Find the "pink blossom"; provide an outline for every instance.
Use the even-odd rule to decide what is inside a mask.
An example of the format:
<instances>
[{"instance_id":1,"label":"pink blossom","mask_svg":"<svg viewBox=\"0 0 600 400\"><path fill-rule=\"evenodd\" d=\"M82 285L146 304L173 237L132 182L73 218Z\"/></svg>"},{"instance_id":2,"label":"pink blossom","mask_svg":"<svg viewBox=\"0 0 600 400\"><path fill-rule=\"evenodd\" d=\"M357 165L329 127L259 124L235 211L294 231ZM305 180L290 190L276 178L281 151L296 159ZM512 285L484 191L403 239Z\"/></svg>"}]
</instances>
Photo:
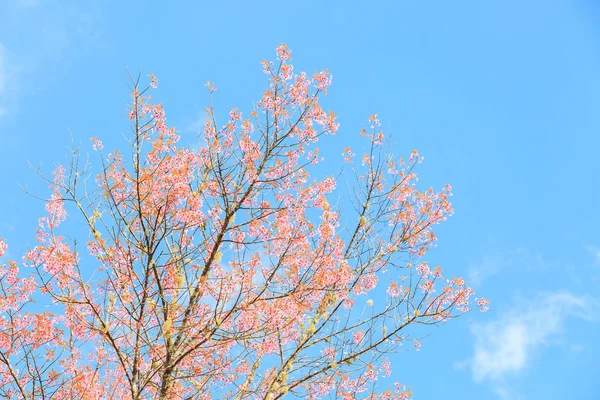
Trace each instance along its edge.
<instances>
[{"instance_id":1,"label":"pink blossom","mask_svg":"<svg viewBox=\"0 0 600 400\"><path fill-rule=\"evenodd\" d=\"M358 331L353 333L353 342L358 345L359 344L361 343L364 337L364 332L362 331Z\"/></svg>"},{"instance_id":2,"label":"pink blossom","mask_svg":"<svg viewBox=\"0 0 600 400\"><path fill-rule=\"evenodd\" d=\"M290 58L291 54L291 50L284 44L280 44L282 45L278 46L276 51L277 53L277 58L282 61L286 61Z\"/></svg>"}]
</instances>

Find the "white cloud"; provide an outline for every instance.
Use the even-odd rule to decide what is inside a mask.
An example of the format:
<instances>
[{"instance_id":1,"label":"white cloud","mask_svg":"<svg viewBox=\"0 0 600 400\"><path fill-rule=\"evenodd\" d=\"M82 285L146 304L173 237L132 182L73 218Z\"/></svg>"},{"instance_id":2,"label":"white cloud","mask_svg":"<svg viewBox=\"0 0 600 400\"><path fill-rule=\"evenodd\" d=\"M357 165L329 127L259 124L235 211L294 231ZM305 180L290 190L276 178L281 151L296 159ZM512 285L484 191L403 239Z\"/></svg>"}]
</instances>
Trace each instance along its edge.
<instances>
[{"instance_id":1,"label":"white cloud","mask_svg":"<svg viewBox=\"0 0 600 400\"><path fill-rule=\"evenodd\" d=\"M0 95L2 95L5 89L6 85L7 78L6 73L6 69L5 52L4 47L1 42L0 45Z\"/></svg>"},{"instance_id":2,"label":"white cloud","mask_svg":"<svg viewBox=\"0 0 600 400\"><path fill-rule=\"evenodd\" d=\"M507 398L517 396L507 386L507 378L515 376L534 363L534 359L540 354L545 346L551 345L552 341L560 337L566 320L571 317L589 320L596 320L599 314L597 302L590 298L577 296L567 292L552 292L539 296L534 300L523 302L497 319L486 323L473 325L471 331L475 338L472 357L461 365L469 367L474 380L478 382L486 381L491 382L494 390L500 398Z\"/></svg>"},{"instance_id":3,"label":"white cloud","mask_svg":"<svg viewBox=\"0 0 600 400\"><path fill-rule=\"evenodd\" d=\"M39 4L39 0L13 0L11 3L15 6L21 8L30 8L37 7Z\"/></svg>"},{"instance_id":4,"label":"white cloud","mask_svg":"<svg viewBox=\"0 0 600 400\"><path fill-rule=\"evenodd\" d=\"M553 265L546 260L538 253L525 248L517 248L510 251L488 254L484 256L480 261L468 263L468 274L469 284L474 287L480 286L491 277L512 271L517 268L522 271L540 271Z\"/></svg>"},{"instance_id":5,"label":"white cloud","mask_svg":"<svg viewBox=\"0 0 600 400\"><path fill-rule=\"evenodd\" d=\"M486 279L499 273L501 269L510 266L510 260L506 259L501 259L497 257L486 255L479 263L470 263L468 269L469 283L473 286L480 286Z\"/></svg>"},{"instance_id":6,"label":"white cloud","mask_svg":"<svg viewBox=\"0 0 600 400\"><path fill-rule=\"evenodd\" d=\"M6 108L2 105L6 102L5 101L7 81L8 80L7 73L6 58L4 46L0 42L0 118L2 118L7 112Z\"/></svg>"},{"instance_id":7,"label":"white cloud","mask_svg":"<svg viewBox=\"0 0 600 400\"><path fill-rule=\"evenodd\" d=\"M493 389L494 393L502 400L520 400L524 398L522 396L506 387L497 387Z\"/></svg>"},{"instance_id":8,"label":"white cloud","mask_svg":"<svg viewBox=\"0 0 600 400\"><path fill-rule=\"evenodd\" d=\"M595 246L591 245L587 245L586 247L585 245L586 250L592 255L595 264L600 264L600 247Z\"/></svg>"}]
</instances>

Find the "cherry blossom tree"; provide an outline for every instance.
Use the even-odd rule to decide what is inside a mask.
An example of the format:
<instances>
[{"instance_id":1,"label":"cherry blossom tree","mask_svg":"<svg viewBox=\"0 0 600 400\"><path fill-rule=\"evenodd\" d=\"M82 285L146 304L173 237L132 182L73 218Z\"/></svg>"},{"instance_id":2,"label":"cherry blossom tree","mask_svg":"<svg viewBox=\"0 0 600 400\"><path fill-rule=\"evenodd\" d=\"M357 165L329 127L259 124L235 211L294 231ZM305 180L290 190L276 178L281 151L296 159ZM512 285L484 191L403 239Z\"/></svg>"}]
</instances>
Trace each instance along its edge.
<instances>
[{"instance_id":1,"label":"cherry blossom tree","mask_svg":"<svg viewBox=\"0 0 600 400\"><path fill-rule=\"evenodd\" d=\"M277 48L277 62L262 62L269 86L248 116L233 108L220 124L211 99L217 88L207 83L211 100L198 148L181 146L175 128L168 128L163 107L148 96L157 81L153 75L147 88L132 78L129 114L131 133L127 156L116 150L106 154L99 138L91 139L101 165L94 174L89 163L82 163L79 149L73 149L71 164L57 167L49 181L51 194L46 203L47 215L39 220L35 246L24 257L23 265L10 261L0 267L0 393L3 398L35 399L276 399L281 397L403 399L412 395L403 384L380 383L392 373L388 353L420 346L410 328L414 325L440 324L469 310L470 299L476 309L486 310L487 300L475 299L462 278L446 279L440 267L430 267L423 257L437 240L431 228L452 214L450 185L438 191L417 189L414 169L422 160L414 150L407 160L390 156L376 115L371 116L368 128L363 130L364 154L355 160L353 150L348 147L341 158L346 173L321 179L310 178L321 158L315 143L324 135L334 135L339 128L334 113L322 110L319 101L332 81L328 72L294 74L289 49L283 44ZM76 229L67 237L66 212L83 222L86 230ZM351 187L348 192L335 189L340 178ZM53 312L38 312L43 304L51 305ZM6 244L0 240L0 257L6 253Z\"/></svg>"}]
</instances>

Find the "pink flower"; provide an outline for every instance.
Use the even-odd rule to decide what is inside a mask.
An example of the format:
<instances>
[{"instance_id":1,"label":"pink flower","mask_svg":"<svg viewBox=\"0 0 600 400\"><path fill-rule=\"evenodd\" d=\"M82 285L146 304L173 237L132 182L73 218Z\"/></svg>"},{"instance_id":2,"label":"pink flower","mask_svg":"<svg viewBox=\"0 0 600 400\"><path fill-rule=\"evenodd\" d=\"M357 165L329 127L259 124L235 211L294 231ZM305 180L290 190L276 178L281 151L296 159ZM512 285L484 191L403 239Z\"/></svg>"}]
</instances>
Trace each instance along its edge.
<instances>
[{"instance_id":1,"label":"pink flower","mask_svg":"<svg viewBox=\"0 0 600 400\"><path fill-rule=\"evenodd\" d=\"M326 70L319 72L314 75L313 80L315 87L316 88L325 92L326 94L327 88L331 83L332 81L332 78L330 74L329 75L327 70Z\"/></svg>"},{"instance_id":2,"label":"pink flower","mask_svg":"<svg viewBox=\"0 0 600 400\"><path fill-rule=\"evenodd\" d=\"M150 74L149 77L151 78L150 87L154 88L158 88L157 87L158 80L154 74Z\"/></svg>"},{"instance_id":3,"label":"pink flower","mask_svg":"<svg viewBox=\"0 0 600 400\"><path fill-rule=\"evenodd\" d=\"M401 295L403 290L402 289L396 282L391 282L389 286L387 291L388 293L391 297L397 297Z\"/></svg>"},{"instance_id":4,"label":"pink flower","mask_svg":"<svg viewBox=\"0 0 600 400\"><path fill-rule=\"evenodd\" d=\"M329 347L322 350L321 353L324 358L331 359L335 359L336 355L336 353L335 348L331 347Z\"/></svg>"},{"instance_id":5,"label":"pink flower","mask_svg":"<svg viewBox=\"0 0 600 400\"><path fill-rule=\"evenodd\" d=\"M378 377L377 378L377 373L372 369L370 369L365 372L365 378L370 381L376 381Z\"/></svg>"},{"instance_id":6,"label":"pink flower","mask_svg":"<svg viewBox=\"0 0 600 400\"><path fill-rule=\"evenodd\" d=\"M476 299L477 304L480 306L480 311L483 312L487 311L489 308L489 300L483 299L485 298L479 298L481 299Z\"/></svg>"},{"instance_id":7,"label":"pink flower","mask_svg":"<svg viewBox=\"0 0 600 400\"><path fill-rule=\"evenodd\" d=\"M0 257L4 255L6 251L7 247L7 246L3 239L0 239Z\"/></svg>"},{"instance_id":8,"label":"pink flower","mask_svg":"<svg viewBox=\"0 0 600 400\"><path fill-rule=\"evenodd\" d=\"M362 341L364 337L364 333L363 331L353 332L353 342L356 344L360 344Z\"/></svg>"},{"instance_id":9,"label":"pink flower","mask_svg":"<svg viewBox=\"0 0 600 400\"><path fill-rule=\"evenodd\" d=\"M102 149L103 148L103 144L102 143L98 138L95 137L90 139L90 140L93 144L93 149L97 151Z\"/></svg>"},{"instance_id":10,"label":"pink flower","mask_svg":"<svg viewBox=\"0 0 600 400\"><path fill-rule=\"evenodd\" d=\"M424 276L422 275L427 276L431 274L431 272L428 266L428 264L427 262L423 262L417 267L417 271L419 275Z\"/></svg>"},{"instance_id":11,"label":"pink flower","mask_svg":"<svg viewBox=\"0 0 600 400\"><path fill-rule=\"evenodd\" d=\"M284 62L289 59L290 59L291 55L291 50L286 45L282 43L281 45L277 47L276 51L278 59Z\"/></svg>"}]
</instances>

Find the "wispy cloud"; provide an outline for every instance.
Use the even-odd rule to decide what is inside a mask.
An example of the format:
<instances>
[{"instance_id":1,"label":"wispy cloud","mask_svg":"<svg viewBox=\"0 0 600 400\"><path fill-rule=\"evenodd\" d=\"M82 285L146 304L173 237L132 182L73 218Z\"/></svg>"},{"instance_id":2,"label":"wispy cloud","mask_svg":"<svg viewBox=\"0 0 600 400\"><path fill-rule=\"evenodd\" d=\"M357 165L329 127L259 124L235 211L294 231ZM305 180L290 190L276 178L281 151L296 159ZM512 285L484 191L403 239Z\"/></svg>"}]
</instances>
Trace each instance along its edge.
<instances>
[{"instance_id":1,"label":"wispy cloud","mask_svg":"<svg viewBox=\"0 0 600 400\"><path fill-rule=\"evenodd\" d=\"M585 247L588 252L593 258L595 264L600 265L600 247L592 245L586 245Z\"/></svg>"},{"instance_id":2,"label":"wispy cloud","mask_svg":"<svg viewBox=\"0 0 600 400\"><path fill-rule=\"evenodd\" d=\"M0 44L0 120L17 114L19 104L23 102L23 98L47 78L48 71L59 66L75 54L74 50L86 48L96 44L99 36L96 26L97 14L96 7L81 7L79 2L71 2L63 7L54 7L50 3L37 0L10 0L0 15L0 25L4 27L5 36ZM25 37L26 43L21 37Z\"/></svg>"},{"instance_id":3,"label":"wispy cloud","mask_svg":"<svg viewBox=\"0 0 600 400\"><path fill-rule=\"evenodd\" d=\"M6 87L7 89L8 75L7 69L6 52L4 46L0 42L0 119L8 112L5 107Z\"/></svg>"},{"instance_id":4,"label":"wispy cloud","mask_svg":"<svg viewBox=\"0 0 600 400\"><path fill-rule=\"evenodd\" d=\"M492 277L512 270L517 267L522 271L534 271L541 270L547 267L551 264L548 260L544 259L540 253L524 248L518 248L513 250L501 253L494 253L485 255L478 261L468 263L468 271L469 283L475 287L480 286L487 280Z\"/></svg>"},{"instance_id":5,"label":"wispy cloud","mask_svg":"<svg viewBox=\"0 0 600 400\"><path fill-rule=\"evenodd\" d=\"M502 400L520 400L525 399L520 395L513 390L507 387L494 387L493 392Z\"/></svg>"},{"instance_id":6,"label":"wispy cloud","mask_svg":"<svg viewBox=\"0 0 600 400\"><path fill-rule=\"evenodd\" d=\"M468 275L471 286L480 286L484 281L493 276L498 274L501 270L509 266L511 262L508 258L485 255L482 260L476 263L469 263L468 270Z\"/></svg>"},{"instance_id":7,"label":"wispy cloud","mask_svg":"<svg viewBox=\"0 0 600 400\"><path fill-rule=\"evenodd\" d=\"M31 8L36 7L40 4L39 0L12 0L10 3L15 6L21 8Z\"/></svg>"},{"instance_id":8,"label":"wispy cloud","mask_svg":"<svg viewBox=\"0 0 600 400\"><path fill-rule=\"evenodd\" d=\"M494 391L501 399L518 398L518 394L510 389L509 378L517 375L533 364L532 360L541 354L545 347L552 345L563 333L565 322L568 318L579 318L591 321L600 318L600 312L597 300L587 297L577 296L568 292L550 292L529 300L522 301L516 306L496 319L483 324L473 324L471 332L475 338L472 357L457 366L468 366L475 382L490 382ZM580 346L570 346L571 351L581 351Z\"/></svg>"},{"instance_id":9,"label":"wispy cloud","mask_svg":"<svg viewBox=\"0 0 600 400\"><path fill-rule=\"evenodd\" d=\"M475 338L472 357L460 365L468 366L476 383L486 381L492 383L493 389L500 398L515 398L516 394L510 390L507 379L523 371L532 364L533 358L543 351L544 347L551 345L551 340L560 336L563 330L565 322L568 318L580 318L588 320L597 320L599 316L598 304L594 299L574 295L568 292L550 292L531 300L519 302L518 306L503 314L497 319L486 323L473 325L471 331Z\"/></svg>"},{"instance_id":10,"label":"wispy cloud","mask_svg":"<svg viewBox=\"0 0 600 400\"><path fill-rule=\"evenodd\" d=\"M190 118L186 121L183 122L183 127L182 132L187 133L192 133L196 135L200 134L204 127L205 122L208 118L208 114L205 112L199 112L194 118Z\"/></svg>"},{"instance_id":11,"label":"wispy cloud","mask_svg":"<svg viewBox=\"0 0 600 400\"><path fill-rule=\"evenodd\" d=\"M540 296L527 304L518 306L494 321L483 324L474 325L472 331L476 338L471 366L473 377L478 381L500 379L511 373L519 372L526 367L531 359L532 354L548 343L549 339L561 333L565 320L570 317L592 320L598 318L598 310L596 302L589 298L576 296L568 292L552 292Z\"/></svg>"}]
</instances>

